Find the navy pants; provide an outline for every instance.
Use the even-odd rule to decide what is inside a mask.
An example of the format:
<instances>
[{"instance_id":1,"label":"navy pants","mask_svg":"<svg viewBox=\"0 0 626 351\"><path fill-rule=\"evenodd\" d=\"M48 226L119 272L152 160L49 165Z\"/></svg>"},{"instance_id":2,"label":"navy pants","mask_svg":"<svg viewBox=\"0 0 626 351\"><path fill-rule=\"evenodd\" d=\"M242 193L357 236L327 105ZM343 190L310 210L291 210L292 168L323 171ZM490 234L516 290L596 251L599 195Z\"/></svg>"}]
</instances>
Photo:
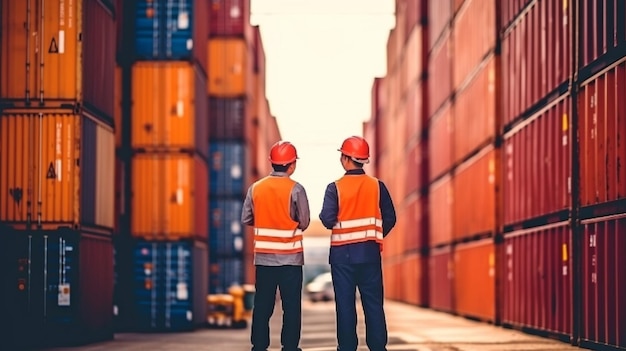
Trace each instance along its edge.
<instances>
[{"instance_id":1,"label":"navy pants","mask_svg":"<svg viewBox=\"0 0 626 351\"><path fill-rule=\"evenodd\" d=\"M361 297L361 302L364 310L366 329L366 343L370 351L386 351L386 346L388 339L385 316L383 306L383 288L381 262L353 264L331 264L331 270L335 294L337 330L338 351L356 351L358 346L356 300L356 288L358 287Z\"/></svg>"},{"instance_id":2,"label":"navy pants","mask_svg":"<svg viewBox=\"0 0 626 351\"><path fill-rule=\"evenodd\" d=\"M283 313L283 323L281 333L282 351L297 351L301 335L301 308L303 273L302 266L256 266L256 290L252 317L251 340L253 351L266 351L270 344L270 333L269 322L274 310L277 287L280 289Z\"/></svg>"}]
</instances>

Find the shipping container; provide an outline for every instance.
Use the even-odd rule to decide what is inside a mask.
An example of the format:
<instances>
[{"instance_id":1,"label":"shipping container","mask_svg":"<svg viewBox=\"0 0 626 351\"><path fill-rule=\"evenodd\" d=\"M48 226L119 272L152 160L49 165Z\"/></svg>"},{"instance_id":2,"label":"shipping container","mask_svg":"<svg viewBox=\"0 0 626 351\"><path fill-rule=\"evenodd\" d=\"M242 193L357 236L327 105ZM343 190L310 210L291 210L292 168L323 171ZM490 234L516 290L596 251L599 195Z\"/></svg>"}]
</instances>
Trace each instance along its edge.
<instances>
[{"instance_id":1,"label":"shipping container","mask_svg":"<svg viewBox=\"0 0 626 351\"><path fill-rule=\"evenodd\" d=\"M36 230L18 231L4 234L6 243L11 249L9 253L10 265L7 269L8 274L2 278L13 288L8 292L11 303L9 314L3 316L11 325L13 332L10 336L19 349L31 347L46 347L60 345L73 345L113 339L112 315L113 281L113 258L111 237L95 236L66 228L57 230L43 231ZM4 346L8 340L3 340Z\"/></svg>"},{"instance_id":2,"label":"shipping container","mask_svg":"<svg viewBox=\"0 0 626 351\"><path fill-rule=\"evenodd\" d=\"M571 7L567 1L534 1L514 24L508 32L503 34L501 54L502 84L502 121L505 126L510 124L536 104L544 103L560 94L559 90L555 90L568 81L572 75L572 52L571 40L572 22L570 18Z\"/></svg>"},{"instance_id":3,"label":"shipping container","mask_svg":"<svg viewBox=\"0 0 626 351\"><path fill-rule=\"evenodd\" d=\"M208 235L208 186L209 178L207 166L204 160L196 155L169 153L141 153L135 155L132 160L132 195L130 203L132 207L131 230L131 236L148 240L173 240L195 238L205 241Z\"/></svg>"},{"instance_id":4,"label":"shipping container","mask_svg":"<svg viewBox=\"0 0 626 351\"><path fill-rule=\"evenodd\" d=\"M578 6L578 36L580 51L580 68L588 66L605 55L611 53L617 49L623 49L626 39L626 27L624 23L626 16L626 5L623 1L617 0L577 0ZM624 55L623 50L619 54ZM568 2L564 2L565 7Z\"/></svg>"},{"instance_id":5,"label":"shipping container","mask_svg":"<svg viewBox=\"0 0 626 351\"><path fill-rule=\"evenodd\" d=\"M452 184L452 191L454 195L453 216L453 236L455 240L463 240L475 236L494 235L497 229L496 219L499 208L497 204L497 185L496 180L498 176L499 150L490 145L486 147L473 157L456 168Z\"/></svg>"},{"instance_id":6,"label":"shipping container","mask_svg":"<svg viewBox=\"0 0 626 351\"><path fill-rule=\"evenodd\" d=\"M384 296L385 298L397 301L401 301L403 292L402 289L403 280L402 271L402 263L397 257L392 259L388 259L383 272L383 282Z\"/></svg>"},{"instance_id":7,"label":"shipping container","mask_svg":"<svg viewBox=\"0 0 626 351\"><path fill-rule=\"evenodd\" d=\"M251 7L250 0L209 0L210 14L208 21L210 25L209 29L211 36L228 37L244 37L249 32Z\"/></svg>"},{"instance_id":8,"label":"shipping container","mask_svg":"<svg viewBox=\"0 0 626 351\"><path fill-rule=\"evenodd\" d=\"M117 157L115 158L114 185L114 227L113 234L117 235L121 234L123 230L127 230L127 228L122 228L121 216L122 217L126 215L125 189L125 177L126 171L125 166L125 162L121 160L121 158Z\"/></svg>"},{"instance_id":9,"label":"shipping container","mask_svg":"<svg viewBox=\"0 0 626 351\"><path fill-rule=\"evenodd\" d=\"M626 161L626 121L624 117L626 110L626 63L622 62L584 83L580 89L578 97L578 114L580 161L580 194L581 206L587 206L614 200L626 198L626 173L623 166Z\"/></svg>"},{"instance_id":10,"label":"shipping container","mask_svg":"<svg viewBox=\"0 0 626 351\"><path fill-rule=\"evenodd\" d=\"M208 91L211 96L227 98L242 97L248 96L251 89L252 64L251 60L252 54L245 39L221 38L211 38L208 42L208 67L210 74L208 80Z\"/></svg>"},{"instance_id":11,"label":"shipping container","mask_svg":"<svg viewBox=\"0 0 626 351\"><path fill-rule=\"evenodd\" d=\"M453 164L454 136L454 131L453 106L450 104L446 104L431 118L428 135L428 149L429 181L432 182L444 173L449 171Z\"/></svg>"},{"instance_id":12,"label":"shipping container","mask_svg":"<svg viewBox=\"0 0 626 351\"><path fill-rule=\"evenodd\" d=\"M467 81L471 80L472 75L480 69L481 64L490 53L495 49L496 39L496 0L466 0L466 3L457 14L453 23L452 41L454 42L453 75L453 88L458 91ZM479 26L475 25L480 22Z\"/></svg>"},{"instance_id":13,"label":"shipping container","mask_svg":"<svg viewBox=\"0 0 626 351\"><path fill-rule=\"evenodd\" d=\"M499 14L498 12L499 22L498 33L504 33L508 29L509 25L521 15L527 9L527 5L532 2L535 2L535 0L511 0L507 1L501 1L499 7Z\"/></svg>"},{"instance_id":14,"label":"shipping container","mask_svg":"<svg viewBox=\"0 0 626 351\"><path fill-rule=\"evenodd\" d=\"M476 318L482 321L489 322L494 322L496 317L495 282L496 267L495 266L495 246L492 238L488 238L480 240L457 245L454 249L454 277L453 281L454 289L453 299L455 304L454 308L454 312L463 316Z\"/></svg>"},{"instance_id":15,"label":"shipping container","mask_svg":"<svg viewBox=\"0 0 626 351\"><path fill-rule=\"evenodd\" d=\"M444 34L439 44L431 50L429 57L428 70L428 116L431 117L438 111L444 102L450 98L453 90L452 82L453 76L452 72L453 68L453 64L452 60L453 56L452 51L453 46L452 38L449 30ZM437 0L436 2L445 2Z\"/></svg>"},{"instance_id":16,"label":"shipping container","mask_svg":"<svg viewBox=\"0 0 626 351\"><path fill-rule=\"evenodd\" d=\"M0 118L0 196L2 203L0 207L0 220L21 228L55 229L64 226L88 226L92 228L100 228L105 232L110 232L114 225L114 134L111 126L103 124L88 114L77 115L70 111L42 111L38 113L31 110L4 111Z\"/></svg>"},{"instance_id":17,"label":"shipping container","mask_svg":"<svg viewBox=\"0 0 626 351\"><path fill-rule=\"evenodd\" d=\"M539 111L534 115L515 127L504 135L503 158L503 222L505 226L522 222L543 216L557 213L571 208L571 161L573 140L571 134L571 98L567 95L561 99Z\"/></svg>"},{"instance_id":18,"label":"shipping container","mask_svg":"<svg viewBox=\"0 0 626 351\"><path fill-rule=\"evenodd\" d=\"M580 338L583 344L589 343L626 348L626 336L624 329L626 325L626 305L623 298L626 294L626 242L626 216L622 214L614 216L590 219L583 222L584 232L582 260L582 294L579 307L582 311L582 326L580 332Z\"/></svg>"},{"instance_id":19,"label":"shipping container","mask_svg":"<svg viewBox=\"0 0 626 351\"><path fill-rule=\"evenodd\" d=\"M241 222L243 200L239 198L231 199L211 199L209 211L210 230L209 235L209 250L211 256L231 256L243 254L244 246L244 229Z\"/></svg>"},{"instance_id":20,"label":"shipping container","mask_svg":"<svg viewBox=\"0 0 626 351\"><path fill-rule=\"evenodd\" d=\"M425 84L426 82L421 80L412 85L405 96L405 103L404 107L405 113L406 123L403 127L404 140L409 144L416 141L420 141L425 133L423 132L427 122L424 109L423 100L426 88Z\"/></svg>"},{"instance_id":21,"label":"shipping container","mask_svg":"<svg viewBox=\"0 0 626 351\"><path fill-rule=\"evenodd\" d=\"M170 241L158 242L141 240L136 242L133 251L134 297L135 329L141 331L179 331L192 330L206 322L206 306L207 286L209 277L208 270L208 253L206 243L187 241Z\"/></svg>"},{"instance_id":22,"label":"shipping container","mask_svg":"<svg viewBox=\"0 0 626 351\"><path fill-rule=\"evenodd\" d=\"M207 59L206 42L209 32L208 24L205 16L208 11L208 5L207 0L140 0L135 2L134 35L134 51L131 56L133 60L194 60L207 72ZM124 52L129 49L123 48Z\"/></svg>"},{"instance_id":23,"label":"shipping container","mask_svg":"<svg viewBox=\"0 0 626 351\"><path fill-rule=\"evenodd\" d=\"M429 194L428 201L429 205L428 209L429 219L429 237L428 242L431 247L435 247L444 244L448 244L452 242L453 238L453 221L454 215L453 210L455 197L453 191L453 181L451 175L447 175L431 184Z\"/></svg>"},{"instance_id":24,"label":"shipping container","mask_svg":"<svg viewBox=\"0 0 626 351\"><path fill-rule=\"evenodd\" d=\"M210 98L209 103L209 136L211 141L222 140L245 139L247 131L246 109L247 105L245 99L215 98Z\"/></svg>"},{"instance_id":25,"label":"shipping container","mask_svg":"<svg viewBox=\"0 0 626 351\"><path fill-rule=\"evenodd\" d=\"M244 282L244 261L241 256L221 257L217 257L211 256L209 266L210 264L209 273L209 294L223 294L228 293L228 289L232 286L238 285L241 286Z\"/></svg>"},{"instance_id":26,"label":"shipping container","mask_svg":"<svg viewBox=\"0 0 626 351\"><path fill-rule=\"evenodd\" d=\"M454 310L453 290L454 268L453 260L454 251L452 246L446 246L432 249L428 258L429 269L428 274L428 284L429 304L431 308L441 311L450 312Z\"/></svg>"},{"instance_id":27,"label":"shipping container","mask_svg":"<svg viewBox=\"0 0 626 351\"><path fill-rule=\"evenodd\" d=\"M407 152L404 166L405 170L405 197L415 192L419 192L429 183L427 179L426 170L427 164L426 145L426 141L415 141L415 138L406 148ZM370 155L371 153L371 147L370 149Z\"/></svg>"},{"instance_id":28,"label":"shipping container","mask_svg":"<svg viewBox=\"0 0 626 351\"><path fill-rule=\"evenodd\" d=\"M458 132L454 134L454 163L460 162L464 160L479 148L495 140L496 132L498 127L497 112L497 102L499 98L496 93L496 56L492 55L482 63L480 68L474 77L462 91L457 92L454 108L453 120L454 129Z\"/></svg>"},{"instance_id":29,"label":"shipping container","mask_svg":"<svg viewBox=\"0 0 626 351\"><path fill-rule=\"evenodd\" d=\"M403 277L402 282L402 291L401 300L414 305L422 306L426 306L428 302L427 283L427 258L417 253L406 255L400 271Z\"/></svg>"},{"instance_id":30,"label":"shipping container","mask_svg":"<svg viewBox=\"0 0 626 351\"><path fill-rule=\"evenodd\" d=\"M447 30L452 19L452 0L427 0L428 14L428 26L430 49L431 51L441 38L442 33Z\"/></svg>"},{"instance_id":31,"label":"shipping container","mask_svg":"<svg viewBox=\"0 0 626 351\"><path fill-rule=\"evenodd\" d=\"M407 231L405 235L405 240L403 244L404 250L406 252L418 251L428 246L428 197L417 194L406 197L404 204L404 208L403 213L406 218L407 227Z\"/></svg>"},{"instance_id":32,"label":"shipping container","mask_svg":"<svg viewBox=\"0 0 626 351\"><path fill-rule=\"evenodd\" d=\"M410 33L406 33L409 35L408 40L404 49L404 70L405 74L403 74L405 83L402 87L404 92L409 92L413 86L421 80L423 73L427 67L426 64L427 57L426 53L422 51L423 45L422 45L424 29L421 27L415 27Z\"/></svg>"},{"instance_id":33,"label":"shipping container","mask_svg":"<svg viewBox=\"0 0 626 351\"><path fill-rule=\"evenodd\" d=\"M210 157L209 161L210 179L210 192L211 196L245 196L248 184L247 183L247 152L245 142L216 142L210 142Z\"/></svg>"},{"instance_id":34,"label":"shipping container","mask_svg":"<svg viewBox=\"0 0 626 351\"><path fill-rule=\"evenodd\" d=\"M121 66L116 66L114 73L114 98L113 119L115 135L115 145L116 149L122 148L123 138L123 124L122 119L123 121L122 99L123 95L122 78L123 77L122 70Z\"/></svg>"},{"instance_id":35,"label":"shipping container","mask_svg":"<svg viewBox=\"0 0 626 351\"><path fill-rule=\"evenodd\" d=\"M194 150L206 156L208 148L209 115L208 106L208 98L206 94L206 79L198 66L191 63L176 61L164 62L160 60L150 62L137 62L132 69L132 116L131 120L132 138L131 144L134 149L157 150L189 151Z\"/></svg>"},{"instance_id":36,"label":"shipping container","mask_svg":"<svg viewBox=\"0 0 626 351\"><path fill-rule=\"evenodd\" d=\"M503 283L502 306L502 324L523 328L527 328L562 336L572 335L572 277L573 273L572 260L572 232L568 221L554 224L517 231L506 234L504 238L504 257L497 267L502 270Z\"/></svg>"},{"instance_id":37,"label":"shipping container","mask_svg":"<svg viewBox=\"0 0 626 351\"><path fill-rule=\"evenodd\" d=\"M423 26L424 21L427 15L427 0L405 0L406 5L404 9L406 18L405 21L405 33L409 33L418 26ZM427 53L427 50L424 52Z\"/></svg>"}]
</instances>

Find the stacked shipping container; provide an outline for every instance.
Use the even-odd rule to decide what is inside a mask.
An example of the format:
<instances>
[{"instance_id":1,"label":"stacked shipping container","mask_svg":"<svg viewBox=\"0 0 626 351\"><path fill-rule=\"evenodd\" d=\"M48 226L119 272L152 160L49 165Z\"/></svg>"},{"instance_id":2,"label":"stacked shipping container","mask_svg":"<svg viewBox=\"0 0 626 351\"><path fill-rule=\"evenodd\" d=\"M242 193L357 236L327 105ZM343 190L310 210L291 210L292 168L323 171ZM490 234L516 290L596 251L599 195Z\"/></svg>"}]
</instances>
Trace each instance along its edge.
<instances>
[{"instance_id":1,"label":"stacked shipping container","mask_svg":"<svg viewBox=\"0 0 626 351\"><path fill-rule=\"evenodd\" d=\"M0 233L4 253L0 288L4 297L1 302L3 325L12 325L13 329L0 338L12 349L40 345L79 343L112 338L113 270L111 236L114 224L113 192L114 148L113 121L113 83L115 38L105 35L115 30L116 10L109 1L84 0L67 3L63 1L19 2L2 0L2 33L0 101L0 222L7 226Z\"/></svg>"}]
</instances>

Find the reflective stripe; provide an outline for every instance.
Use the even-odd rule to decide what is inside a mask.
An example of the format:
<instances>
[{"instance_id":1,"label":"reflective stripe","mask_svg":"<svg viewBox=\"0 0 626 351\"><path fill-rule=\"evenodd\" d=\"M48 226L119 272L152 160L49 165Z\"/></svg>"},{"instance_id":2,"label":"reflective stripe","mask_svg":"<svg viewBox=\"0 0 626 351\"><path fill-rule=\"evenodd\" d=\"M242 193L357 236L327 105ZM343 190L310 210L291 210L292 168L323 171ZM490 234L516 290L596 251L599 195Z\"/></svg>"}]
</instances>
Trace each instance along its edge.
<instances>
[{"instance_id":1,"label":"reflective stripe","mask_svg":"<svg viewBox=\"0 0 626 351\"><path fill-rule=\"evenodd\" d=\"M373 217L368 218L357 219L338 222L337 222L333 228L335 229L346 228L351 228L364 226L371 225L375 225L379 227L383 226L382 225L382 221L381 219L377 219Z\"/></svg>"},{"instance_id":2,"label":"reflective stripe","mask_svg":"<svg viewBox=\"0 0 626 351\"><path fill-rule=\"evenodd\" d=\"M302 249L302 241L298 241L285 243L280 242L260 241L255 241L255 249L276 250L280 251L285 250Z\"/></svg>"},{"instance_id":3,"label":"reflective stripe","mask_svg":"<svg viewBox=\"0 0 626 351\"><path fill-rule=\"evenodd\" d=\"M256 235L271 236L276 237L287 238L302 234L302 229L286 230L271 229L263 228L254 228L255 234Z\"/></svg>"},{"instance_id":4,"label":"reflective stripe","mask_svg":"<svg viewBox=\"0 0 626 351\"><path fill-rule=\"evenodd\" d=\"M341 234L331 234L331 241L334 242L350 241L359 240L364 240L373 238L379 240L383 240L383 236L382 232L374 230L363 230L354 232Z\"/></svg>"}]
</instances>

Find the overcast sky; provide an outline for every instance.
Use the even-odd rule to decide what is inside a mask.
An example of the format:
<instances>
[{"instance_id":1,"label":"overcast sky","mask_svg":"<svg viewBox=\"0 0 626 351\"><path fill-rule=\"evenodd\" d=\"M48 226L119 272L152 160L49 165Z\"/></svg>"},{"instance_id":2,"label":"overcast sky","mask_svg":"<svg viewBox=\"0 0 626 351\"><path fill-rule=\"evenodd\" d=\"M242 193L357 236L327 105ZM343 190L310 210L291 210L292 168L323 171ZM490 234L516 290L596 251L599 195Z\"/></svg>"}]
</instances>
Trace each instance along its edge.
<instances>
[{"instance_id":1,"label":"overcast sky","mask_svg":"<svg viewBox=\"0 0 626 351\"><path fill-rule=\"evenodd\" d=\"M295 144L300 158L293 178L305 187L310 203L312 219L317 219L321 208L326 185L343 174L337 149L345 138L351 135L362 135L362 123L369 119L371 86L375 77L384 76L386 69L386 43L389 31L395 25L394 0L251 0L252 12L251 23L260 27L266 55L267 85L267 94L272 113L277 119L282 138Z\"/></svg>"}]
</instances>

